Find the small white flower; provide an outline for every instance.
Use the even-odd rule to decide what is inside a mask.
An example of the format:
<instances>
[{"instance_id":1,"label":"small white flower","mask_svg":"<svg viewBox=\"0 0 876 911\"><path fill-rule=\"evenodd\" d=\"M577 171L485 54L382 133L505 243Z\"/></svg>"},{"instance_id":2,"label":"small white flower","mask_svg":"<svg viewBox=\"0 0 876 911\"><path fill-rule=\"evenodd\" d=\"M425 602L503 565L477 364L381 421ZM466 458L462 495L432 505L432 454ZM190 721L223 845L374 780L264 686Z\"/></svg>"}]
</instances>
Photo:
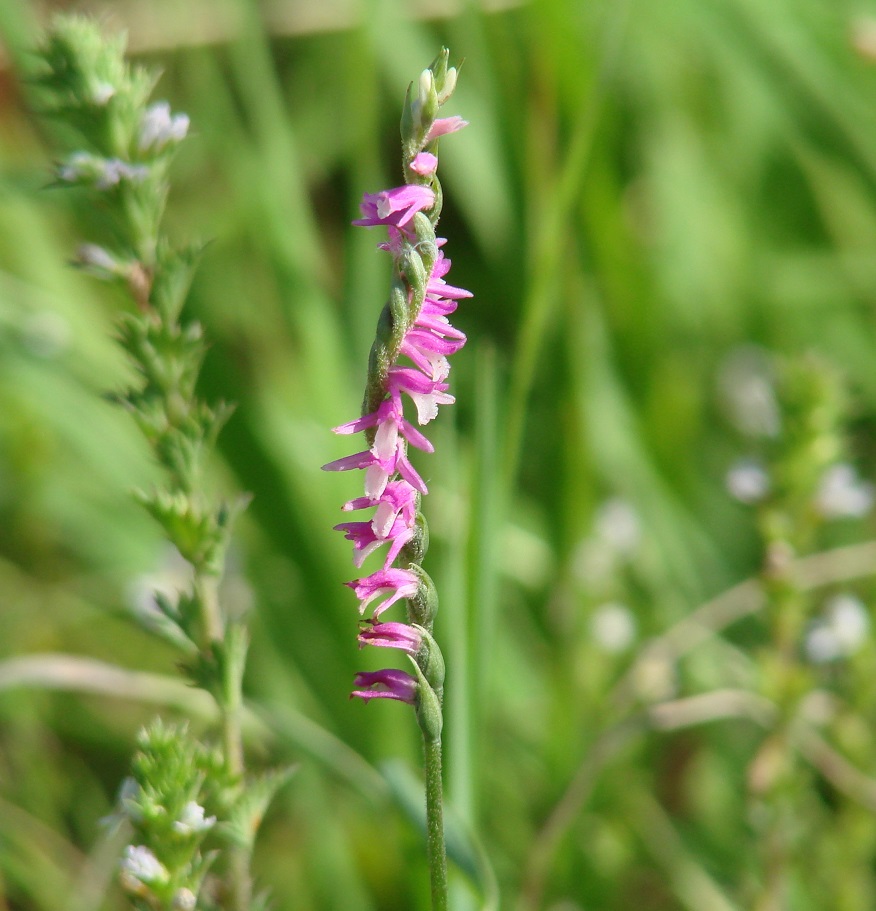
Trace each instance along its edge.
<instances>
[{"instance_id":1,"label":"small white flower","mask_svg":"<svg viewBox=\"0 0 876 911\"><path fill-rule=\"evenodd\" d=\"M181 834L188 835L205 831L211 828L216 823L216 816L204 817L205 809L194 801L190 801L184 807L180 819L173 823L174 830Z\"/></svg>"},{"instance_id":2,"label":"small white flower","mask_svg":"<svg viewBox=\"0 0 876 911\"><path fill-rule=\"evenodd\" d=\"M66 182L76 182L94 173L96 158L89 153L82 151L78 151L69 155L67 159L58 169L58 175L60 179Z\"/></svg>"},{"instance_id":3,"label":"small white flower","mask_svg":"<svg viewBox=\"0 0 876 911\"><path fill-rule=\"evenodd\" d=\"M762 500L769 491L770 483L767 473L762 464L754 459L746 458L738 461L728 470L725 480L726 487L731 496L740 502L747 504L753 504Z\"/></svg>"},{"instance_id":4,"label":"small white flower","mask_svg":"<svg viewBox=\"0 0 876 911\"><path fill-rule=\"evenodd\" d=\"M636 621L630 609L625 605L614 602L609 602L596 609L590 619L590 633L593 639L602 651L612 654L618 654L629 648L635 640L637 629Z\"/></svg>"},{"instance_id":5,"label":"small white flower","mask_svg":"<svg viewBox=\"0 0 876 911\"><path fill-rule=\"evenodd\" d=\"M71 154L68 158L58 169L58 175L61 180L72 183L84 183L92 185L97 189L104 190L117 185L122 181L141 182L149 176L149 167L142 165L133 165L116 158L105 159L83 151L79 151Z\"/></svg>"},{"instance_id":6,"label":"small white flower","mask_svg":"<svg viewBox=\"0 0 876 911\"><path fill-rule=\"evenodd\" d=\"M828 519L849 517L856 518L866 515L873 507L874 499L874 485L859 478L853 466L846 463L839 463L828 469L822 478L815 502L816 507L822 516Z\"/></svg>"},{"instance_id":7,"label":"small white flower","mask_svg":"<svg viewBox=\"0 0 876 911\"><path fill-rule=\"evenodd\" d=\"M145 112L141 121L138 145L141 152L152 151L158 152L170 143L177 143L183 140L187 134L190 124L189 117L183 113L171 115L169 102L159 101L150 106Z\"/></svg>"},{"instance_id":8,"label":"small white flower","mask_svg":"<svg viewBox=\"0 0 876 911\"><path fill-rule=\"evenodd\" d=\"M149 848L141 845L137 846L128 845L125 849L124 856L120 863L123 874L145 884L168 882L169 877L168 871Z\"/></svg>"}]
</instances>

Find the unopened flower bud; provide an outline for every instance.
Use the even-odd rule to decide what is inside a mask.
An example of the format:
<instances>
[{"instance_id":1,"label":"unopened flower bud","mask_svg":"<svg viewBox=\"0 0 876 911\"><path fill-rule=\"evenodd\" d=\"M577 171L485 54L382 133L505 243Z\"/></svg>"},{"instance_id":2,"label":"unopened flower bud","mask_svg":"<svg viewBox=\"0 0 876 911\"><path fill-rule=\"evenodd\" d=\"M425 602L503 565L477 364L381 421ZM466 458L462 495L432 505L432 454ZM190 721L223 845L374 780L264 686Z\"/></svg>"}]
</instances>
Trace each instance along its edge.
<instances>
[{"instance_id":1,"label":"unopened flower bud","mask_svg":"<svg viewBox=\"0 0 876 911\"><path fill-rule=\"evenodd\" d=\"M455 88L457 80L457 71L455 67L452 67L447 70L441 90L438 93L438 104L441 105L445 103L452 94Z\"/></svg>"},{"instance_id":2,"label":"unopened flower bud","mask_svg":"<svg viewBox=\"0 0 876 911\"><path fill-rule=\"evenodd\" d=\"M435 80L431 69L426 69L421 74L418 85L418 96L414 106L417 129L425 132L434 120L438 110L438 98L435 85Z\"/></svg>"}]
</instances>

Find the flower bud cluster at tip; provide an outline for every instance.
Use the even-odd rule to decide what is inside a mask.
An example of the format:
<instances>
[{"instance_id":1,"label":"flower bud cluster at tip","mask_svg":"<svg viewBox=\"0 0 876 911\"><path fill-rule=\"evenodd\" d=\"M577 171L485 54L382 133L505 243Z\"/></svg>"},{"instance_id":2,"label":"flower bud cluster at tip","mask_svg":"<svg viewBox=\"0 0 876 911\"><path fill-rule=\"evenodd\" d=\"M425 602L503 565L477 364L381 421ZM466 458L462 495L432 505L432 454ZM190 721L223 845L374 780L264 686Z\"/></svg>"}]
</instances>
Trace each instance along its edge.
<instances>
[{"instance_id":1,"label":"flower bud cluster at tip","mask_svg":"<svg viewBox=\"0 0 876 911\"><path fill-rule=\"evenodd\" d=\"M414 705L426 738L436 738L440 731L440 704L445 664L431 633L438 602L433 583L420 564L428 544L428 529L420 509L421 497L429 492L426 484L408 457L409 446L431 454L434 447L420 429L437 417L439 407L456 401L449 391L449 357L463 346L467 338L448 321L460 301L472 294L445 282L451 264L442 251L445 241L434 234L443 195L437 177L437 137L460 130L467 123L459 117L438 118L439 107L453 94L458 70L448 66L449 52L444 49L408 92L402 119L404 185L364 196L357 226L386 228L389 238L378 246L393 257L394 276L390 299L381 315L371 355L362 417L335 428L338 434L366 433L367 448L323 466L327 471L364 470L364 495L345 503L343 510L374 509L370 519L336 525L353 544L353 562L358 569L371 554L386 546L382 568L348 583L359 600L360 615L371 606L371 616L362 622L358 645L399 649L412 659L415 673L392 669L357 674L352 695L367 700L381 697ZM407 623L381 620L381 615L399 601L407 604ZM405 404L416 414L416 425L409 419Z\"/></svg>"}]
</instances>

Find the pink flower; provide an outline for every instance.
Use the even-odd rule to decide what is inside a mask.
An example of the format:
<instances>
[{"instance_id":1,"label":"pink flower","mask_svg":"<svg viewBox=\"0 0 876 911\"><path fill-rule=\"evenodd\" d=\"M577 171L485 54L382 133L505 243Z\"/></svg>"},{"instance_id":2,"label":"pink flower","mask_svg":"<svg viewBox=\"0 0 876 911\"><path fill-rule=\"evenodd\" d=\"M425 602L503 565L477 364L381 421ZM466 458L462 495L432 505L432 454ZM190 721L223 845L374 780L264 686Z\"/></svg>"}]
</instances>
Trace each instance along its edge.
<instances>
[{"instance_id":1,"label":"pink flower","mask_svg":"<svg viewBox=\"0 0 876 911\"><path fill-rule=\"evenodd\" d=\"M441 118L434 120L425 138L425 142L428 143L442 135L458 131L468 125L468 121L463 120L460 116L457 115L446 118Z\"/></svg>"},{"instance_id":2,"label":"pink flower","mask_svg":"<svg viewBox=\"0 0 876 911\"><path fill-rule=\"evenodd\" d=\"M382 647L398 648L413 656L418 653L422 645L422 633L414 627L404 623L392 622L383 623L375 620L369 620L365 628L361 630L358 636L359 647L362 648L367 645Z\"/></svg>"},{"instance_id":3,"label":"pink flower","mask_svg":"<svg viewBox=\"0 0 876 911\"><path fill-rule=\"evenodd\" d=\"M354 686L362 688L353 690L350 698L357 697L367 701L374 698L385 698L404 702L412 705L416 704L419 686L418 681L410 674L404 671L393 669L385 669L372 672L361 672L356 675L354 682Z\"/></svg>"},{"instance_id":4,"label":"pink flower","mask_svg":"<svg viewBox=\"0 0 876 911\"><path fill-rule=\"evenodd\" d=\"M341 508L345 511L362 509L376 506L377 508L372 519L372 526L377 537L385 537L400 516L410 526L414 525L417 508L417 490L404 480L389 481L378 499L367 496L352 499Z\"/></svg>"},{"instance_id":5,"label":"pink flower","mask_svg":"<svg viewBox=\"0 0 876 911\"><path fill-rule=\"evenodd\" d=\"M353 563L357 568L361 567L368 556L384 544L390 544L384 563L384 569L388 569L398 556L404 546L414 537L415 529L405 521L404 517L399 515L385 534L378 534L375 530L372 522L355 522L341 523L333 527L336 530L343 531L346 539L352 541L354 545Z\"/></svg>"},{"instance_id":6,"label":"pink flower","mask_svg":"<svg viewBox=\"0 0 876 911\"><path fill-rule=\"evenodd\" d=\"M366 577L344 583L353 590L360 603L359 607L360 613L364 613L367 606L374 600L387 595L373 610L373 617L377 618L397 601L414 597L420 585L419 577L411 570L395 568L379 570Z\"/></svg>"},{"instance_id":7,"label":"pink flower","mask_svg":"<svg viewBox=\"0 0 876 911\"><path fill-rule=\"evenodd\" d=\"M435 201L434 191L429 188L415 185L405 185L374 194L365 194L360 208L364 217L352 222L353 225L366 226L386 225L402 228L409 222L418 211L431 208Z\"/></svg>"},{"instance_id":8,"label":"pink flower","mask_svg":"<svg viewBox=\"0 0 876 911\"><path fill-rule=\"evenodd\" d=\"M374 448L335 460L322 466L323 471L339 471L357 469L366 469L365 484L365 494L375 500L380 497L390 478L397 472L416 489L425 494L428 490L424 482L408 460L403 439L396 438L395 448L381 455Z\"/></svg>"},{"instance_id":9,"label":"pink flower","mask_svg":"<svg viewBox=\"0 0 876 911\"><path fill-rule=\"evenodd\" d=\"M422 176L433 174L437 170L438 160L435 155L427 152L419 152L412 160L409 165L410 170Z\"/></svg>"},{"instance_id":10,"label":"pink flower","mask_svg":"<svg viewBox=\"0 0 876 911\"><path fill-rule=\"evenodd\" d=\"M413 368L394 366L388 372L390 393L394 396L401 392L406 393L415 404L418 415L418 423L423 425L437 417L439 404L452 404L456 399L446 391L450 387L445 383L432 380Z\"/></svg>"},{"instance_id":11,"label":"pink flower","mask_svg":"<svg viewBox=\"0 0 876 911\"><path fill-rule=\"evenodd\" d=\"M448 376L450 367L446 358L460 349L465 343L465 335L452 327L444 317L435 317L427 313L417 320L414 328L407 332L400 347L400 353L410 358L418 369L433 380L442 381Z\"/></svg>"}]
</instances>

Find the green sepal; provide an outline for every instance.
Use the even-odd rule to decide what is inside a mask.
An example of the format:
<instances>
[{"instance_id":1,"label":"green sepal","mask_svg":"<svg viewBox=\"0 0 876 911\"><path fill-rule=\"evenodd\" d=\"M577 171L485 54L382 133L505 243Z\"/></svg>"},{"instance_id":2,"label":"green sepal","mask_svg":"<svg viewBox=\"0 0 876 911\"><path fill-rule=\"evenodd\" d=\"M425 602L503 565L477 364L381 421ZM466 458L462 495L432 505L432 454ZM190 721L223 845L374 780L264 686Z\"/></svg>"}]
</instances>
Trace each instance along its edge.
<instances>
[{"instance_id":1,"label":"green sepal","mask_svg":"<svg viewBox=\"0 0 876 911\"><path fill-rule=\"evenodd\" d=\"M403 167L407 175L407 167L416 151L408 155L408 146L412 147L416 145L414 116L413 107L413 81L408 86L403 106L400 124L400 132L404 154Z\"/></svg>"},{"instance_id":2,"label":"green sepal","mask_svg":"<svg viewBox=\"0 0 876 911\"><path fill-rule=\"evenodd\" d=\"M446 670L442 652L429 631L420 624L414 623L413 625L422 635L422 646L414 657L417 664L429 684L436 693L440 701L442 697Z\"/></svg>"},{"instance_id":3,"label":"green sepal","mask_svg":"<svg viewBox=\"0 0 876 911\"><path fill-rule=\"evenodd\" d=\"M419 584L415 595L407 601L409 622L431 630L438 608L438 597L437 590L433 581L427 572L418 563L411 563L407 568L418 576Z\"/></svg>"},{"instance_id":4,"label":"green sepal","mask_svg":"<svg viewBox=\"0 0 876 911\"><path fill-rule=\"evenodd\" d=\"M429 273L425 267L423 259L417 248L407 246L403 252L400 263L401 272L410 290L410 294L405 294L405 332L413 322L419 312L426 294L426 289Z\"/></svg>"},{"instance_id":5,"label":"green sepal","mask_svg":"<svg viewBox=\"0 0 876 911\"><path fill-rule=\"evenodd\" d=\"M190 496L182 492L172 492L164 490L155 490L151 492L136 490L133 494L137 500L153 517L161 526L169 540L175 545L185 559L194 564L202 564L207 547L207 542L214 536L213 519Z\"/></svg>"},{"instance_id":6,"label":"green sepal","mask_svg":"<svg viewBox=\"0 0 876 911\"><path fill-rule=\"evenodd\" d=\"M177 250L169 248L166 244L159 244L154 278L151 286L150 303L166 323L171 324L177 321L190 288L195 273L206 245L202 243L194 243Z\"/></svg>"},{"instance_id":7,"label":"green sepal","mask_svg":"<svg viewBox=\"0 0 876 911\"><path fill-rule=\"evenodd\" d=\"M414 535L410 541L405 545L401 552L401 560L414 564L418 564L422 563L428 549L429 543L429 531L427 522L424 515L418 510L415 519Z\"/></svg>"},{"instance_id":8,"label":"green sepal","mask_svg":"<svg viewBox=\"0 0 876 911\"><path fill-rule=\"evenodd\" d=\"M206 350L200 325L196 322L184 327L159 322L150 314L129 313L119 320L119 341L135 362L146 381L145 391L151 387L164 394L176 393L187 399L193 398L196 380Z\"/></svg>"},{"instance_id":9,"label":"green sepal","mask_svg":"<svg viewBox=\"0 0 876 911\"><path fill-rule=\"evenodd\" d=\"M230 843L250 851L267 809L281 787L289 781L298 769L294 765L284 768L271 770L256 777L247 779L245 786L230 811L227 819L218 830L218 834Z\"/></svg>"},{"instance_id":10,"label":"green sepal","mask_svg":"<svg viewBox=\"0 0 876 911\"><path fill-rule=\"evenodd\" d=\"M423 672L415 660L409 656L419 683L415 708L417 719L425 740L434 743L440 741L443 724L443 716L440 699L427 680Z\"/></svg>"},{"instance_id":11,"label":"green sepal","mask_svg":"<svg viewBox=\"0 0 876 911\"><path fill-rule=\"evenodd\" d=\"M194 655L197 651L197 646L190 634L191 630L179 606L189 597L181 592L175 602L163 592L153 591L153 597L159 611L139 610L135 612L136 619L143 628L189 655Z\"/></svg>"}]
</instances>

